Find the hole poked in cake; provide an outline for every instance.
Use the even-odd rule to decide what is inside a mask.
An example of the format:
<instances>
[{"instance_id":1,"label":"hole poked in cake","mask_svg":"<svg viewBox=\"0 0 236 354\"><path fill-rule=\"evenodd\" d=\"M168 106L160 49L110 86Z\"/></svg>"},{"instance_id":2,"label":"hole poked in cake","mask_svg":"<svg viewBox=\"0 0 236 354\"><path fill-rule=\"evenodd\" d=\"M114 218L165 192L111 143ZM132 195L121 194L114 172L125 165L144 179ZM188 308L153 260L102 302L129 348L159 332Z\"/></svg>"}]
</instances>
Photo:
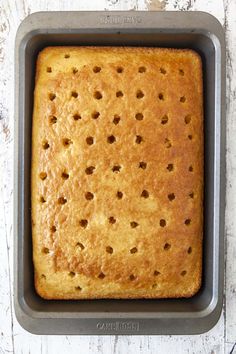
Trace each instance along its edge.
<instances>
[{"instance_id":1,"label":"hole poked in cake","mask_svg":"<svg viewBox=\"0 0 236 354\"><path fill-rule=\"evenodd\" d=\"M184 276L188 273L186 272L188 271L185 270L181 271L180 275L181 273L181 276Z\"/></svg>"},{"instance_id":2,"label":"hole poked in cake","mask_svg":"<svg viewBox=\"0 0 236 354\"><path fill-rule=\"evenodd\" d=\"M92 175L94 173L95 167L94 166L90 166L85 169L85 173L88 175Z\"/></svg>"},{"instance_id":3,"label":"hole poked in cake","mask_svg":"<svg viewBox=\"0 0 236 354\"><path fill-rule=\"evenodd\" d=\"M116 125L118 125L120 121L120 119L121 119L119 115L115 114L114 116L113 123Z\"/></svg>"},{"instance_id":4,"label":"hole poked in cake","mask_svg":"<svg viewBox=\"0 0 236 354\"><path fill-rule=\"evenodd\" d=\"M49 254L50 250L49 252L49 248L45 247L42 248L42 253L45 254Z\"/></svg>"},{"instance_id":5,"label":"hole poked in cake","mask_svg":"<svg viewBox=\"0 0 236 354\"><path fill-rule=\"evenodd\" d=\"M153 272L154 277L155 276L156 276L160 275L160 272L156 270Z\"/></svg>"},{"instance_id":6,"label":"hole poked in cake","mask_svg":"<svg viewBox=\"0 0 236 354\"><path fill-rule=\"evenodd\" d=\"M52 125L56 123L57 123L57 117L55 116L50 116L49 119L49 123Z\"/></svg>"},{"instance_id":7,"label":"hole poked in cake","mask_svg":"<svg viewBox=\"0 0 236 354\"><path fill-rule=\"evenodd\" d=\"M113 252L113 248L111 246L107 246L106 248L106 252L110 254L114 253Z\"/></svg>"},{"instance_id":8,"label":"hole poked in cake","mask_svg":"<svg viewBox=\"0 0 236 354\"><path fill-rule=\"evenodd\" d=\"M67 180L69 177L69 175L67 171L63 171L61 175L61 176L63 180Z\"/></svg>"},{"instance_id":9,"label":"hole poked in cake","mask_svg":"<svg viewBox=\"0 0 236 354\"><path fill-rule=\"evenodd\" d=\"M121 74L122 72L123 74L124 68L122 66L118 66L116 69L117 73Z\"/></svg>"},{"instance_id":10,"label":"hole poked in cake","mask_svg":"<svg viewBox=\"0 0 236 354\"><path fill-rule=\"evenodd\" d=\"M86 219L81 219L79 222L79 223L82 228L86 228L88 225L88 220Z\"/></svg>"},{"instance_id":11,"label":"hole poked in cake","mask_svg":"<svg viewBox=\"0 0 236 354\"><path fill-rule=\"evenodd\" d=\"M167 73L166 69L162 67L160 69L160 73L164 75Z\"/></svg>"},{"instance_id":12,"label":"hole poked in cake","mask_svg":"<svg viewBox=\"0 0 236 354\"><path fill-rule=\"evenodd\" d=\"M99 66L94 66L93 68L93 72L96 73L102 72L101 71L101 67Z\"/></svg>"},{"instance_id":13,"label":"hole poked in cake","mask_svg":"<svg viewBox=\"0 0 236 354\"><path fill-rule=\"evenodd\" d=\"M55 231L57 230L55 225L52 225L50 229L51 232L53 233L57 232Z\"/></svg>"},{"instance_id":14,"label":"hole poked in cake","mask_svg":"<svg viewBox=\"0 0 236 354\"><path fill-rule=\"evenodd\" d=\"M80 286L76 286L75 289L75 290L80 292L81 290L82 292L82 288Z\"/></svg>"},{"instance_id":15,"label":"hole poked in cake","mask_svg":"<svg viewBox=\"0 0 236 354\"><path fill-rule=\"evenodd\" d=\"M101 92L99 91L95 91L93 97L94 95L94 98L98 100L102 99L103 96Z\"/></svg>"},{"instance_id":16,"label":"hole poked in cake","mask_svg":"<svg viewBox=\"0 0 236 354\"><path fill-rule=\"evenodd\" d=\"M123 193L121 191L117 191L116 195L117 197L117 199L122 199L123 197Z\"/></svg>"},{"instance_id":17,"label":"hole poked in cake","mask_svg":"<svg viewBox=\"0 0 236 354\"><path fill-rule=\"evenodd\" d=\"M190 140L194 139L193 138L193 137L190 133L188 136L189 141Z\"/></svg>"},{"instance_id":18,"label":"hole poked in cake","mask_svg":"<svg viewBox=\"0 0 236 354\"><path fill-rule=\"evenodd\" d=\"M165 147L168 149L172 147L172 143L171 142L167 137L164 142Z\"/></svg>"},{"instance_id":19,"label":"hole poked in cake","mask_svg":"<svg viewBox=\"0 0 236 354\"><path fill-rule=\"evenodd\" d=\"M74 278L75 276L75 272L71 271L68 273L68 275L69 277Z\"/></svg>"},{"instance_id":20,"label":"hole poked in cake","mask_svg":"<svg viewBox=\"0 0 236 354\"><path fill-rule=\"evenodd\" d=\"M49 94L49 100L52 101L56 98L56 94L51 92Z\"/></svg>"},{"instance_id":21,"label":"hole poked in cake","mask_svg":"<svg viewBox=\"0 0 236 354\"><path fill-rule=\"evenodd\" d=\"M75 74L78 72L78 69L75 67L72 68L72 73Z\"/></svg>"},{"instance_id":22,"label":"hole poked in cake","mask_svg":"<svg viewBox=\"0 0 236 354\"><path fill-rule=\"evenodd\" d=\"M137 144L141 144L143 141L143 137L139 135L136 135L135 143Z\"/></svg>"},{"instance_id":23,"label":"hole poked in cake","mask_svg":"<svg viewBox=\"0 0 236 354\"><path fill-rule=\"evenodd\" d=\"M107 142L110 144L112 144L116 142L116 137L113 135L111 135L107 137Z\"/></svg>"},{"instance_id":24,"label":"hole poked in cake","mask_svg":"<svg viewBox=\"0 0 236 354\"><path fill-rule=\"evenodd\" d=\"M77 248L82 251L82 249L83 251L85 247L81 242L77 242L76 245Z\"/></svg>"},{"instance_id":25,"label":"hole poked in cake","mask_svg":"<svg viewBox=\"0 0 236 354\"><path fill-rule=\"evenodd\" d=\"M64 138L62 141L62 143L64 147L68 147L72 144L73 144L72 140L68 138Z\"/></svg>"},{"instance_id":26,"label":"hole poked in cake","mask_svg":"<svg viewBox=\"0 0 236 354\"><path fill-rule=\"evenodd\" d=\"M184 76L184 70L183 69L179 69L179 74L182 76Z\"/></svg>"},{"instance_id":27,"label":"hole poked in cake","mask_svg":"<svg viewBox=\"0 0 236 354\"><path fill-rule=\"evenodd\" d=\"M85 195L85 199L90 201L94 199L94 194L90 192L86 192Z\"/></svg>"},{"instance_id":28,"label":"hole poked in cake","mask_svg":"<svg viewBox=\"0 0 236 354\"><path fill-rule=\"evenodd\" d=\"M185 124L189 124L191 121L191 115L189 114L187 115L186 115L184 119L185 123Z\"/></svg>"},{"instance_id":29,"label":"hole poked in cake","mask_svg":"<svg viewBox=\"0 0 236 354\"><path fill-rule=\"evenodd\" d=\"M39 202L43 204L47 202L46 201L45 197L41 195L39 199L41 201Z\"/></svg>"},{"instance_id":30,"label":"hole poked in cake","mask_svg":"<svg viewBox=\"0 0 236 354\"><path fill-rule=\"evenodd\" d=\"M43 149L46 150L50 147L49 142L47 140L43 140L42 145Z\"/></svg>"},{"instance_id":31,"label":"hole poked in cake","mask_svg":"<svg viewBox=\"0 0 236 354\"><path fill-rule=\"evenodd\" d=\"M166 251L170 250L171 246L172 245L166 242L164 245L163 249Z\"/></svg>"},{"instance_id":32,"label":"hole poked in cake","mask_svg":"<svg viewBox=\"0 0 236 354\"><path fill-rule=\"evenodd\" d=\"M160 227L164 227L162 228L166 227L166 220L164 219L160 219L160 223L159 221Z\"/></svg>"},{"instance_id":33,"label":"hole poked in cake","mask_svg":"<svg viewBox=\"0 0 236 354\"><path fill-rule=\"evenodd\" d=\"M73 118L76 122L77 121L81 119L81 115L77 113L76 112L73 116Z\"/></svg>"},{"instance_id":34,"label":"hole poked in cake","mask_svg":"<svg viewBox=\"0 0 236 354\"><path fill-rule=\"evenodd\" d=\"M170 173L171 172L174 170L174 165L171 163L167 165L167 169Z\"/></svg>"},{"instance_id":35,"label":"hole poked in cake","mask_svg":"<svg viewBox=\"0 0 236 354\"><path fill-rule=\"evenodd\" d=\"M169 201L173 201L175 198L175 194L173 193L169 193L168 196Z\"/></svg>"},{"instance_id":36,"label":"hole poked in cake","mask_svg":"<svg viewBox=\"0 0 236 354\"><path fill-rule=\"evenodd\" d=\"M137 90L136 94L136 98L138 99L142 99L144 96L144 92L141 90Z\"/></svg>"},{"instance_id":37,"label":"hole poked in cake","mask_svg":"<svg viewBox=\"0 0 236 354\"><path fill-rule=\"evenodd\" d=\"M121 166L119 165L115 165L112 167L112 171L116 173L120 172L121 168Z\"/></svg>"},{"instance_id":38,"label":"hole poked in cake","mask_svg":"<svg viewBox=\"0 0 236 354\"><path fill-rule=\"evenodd\" d=\"M45 172L40 172L39 176L41 180L45 180L47 177L47 173Z\"/></svg>"},{"instance_id":39,"label":"hole poked in cake","mask_svg":"<svg viewBox=\"0 0 236 354\"><path fill-rule=\"evenodd\" d=\"M135 221L131 221L130 224L131 228L133 228L133 229L138 227L140 225Z\"/></svg>"},{"instance_id":40,"label":"hole poked in cake","mask_svg":"<svg viewBox=\"0 0 236 354\"><path fill-rule=\"evenodd\" d=\"M138 70L139 73L145 73L146 71L146 67L144 66L140 66Z\"/></svg>"},{"instance_id":41,"label":"hole poked in cake","mask_svg":"<svg viewBox=\"0 0 236 354\"><path fill-rule=\"evenodd\" d=\"M181 104L182 103L186 102L186 97L185 96L181 96L180 99Z\"/></svg>"},{"instance_id":42,"label":"hole poked in cake","mask_svg":"<svg viewBox=\"0 0 236 354\"><path fill-rule=\"evenodd\" d=\"M116 97L119 98L120 98L124 96L124 93L120 90L116 92Z\"/></svg>"},{"instance_id":43,"label":"hole poked in cake","mask_svg":"<svg viewBox=\"0 0 236 354\"><path fill-rule=\"evenodd\" d=\"M191 254L192 252L192 247L190 246L187 251L188 254Z\"/></svg>"},{"instance_id":44,"label":"hole poked in cake","mask_svg":"<svg viewBox=\"0 0 236 354\"><path fill-rule=\"evenodd\" d=\"M188 169L190 171L188 172L193 172L193 166L191 164Z\"/></svg>"},{"instance_id":45,"label":"hole poked in cake","mask_svg":"<svg viewBox=\"0 0 236 354\"><path fill-rule=\"evenodd\" d=\"M96 111L94 111L91 115L93 119L97 119L100 115L100 112Z\"/></svg>"},{"instance_id":46,"label":"hole poked in cake","mask_svg":"<svg viewBox=\"0 0 236 354\"><path fill-rule=\"evenodd\" d=\"M91 136L90 136L86 138L86 143L91 146L92 145L94 144L94 138Z\"/></svg>"},{"instance_id":47,"label":"hole poked in cake","mask_svg":"<svg viewBox=\"0 0 236 354\"><path fill-rule=\"evenodd\" d=\"M70 59L70 54L68 53L67 52L64 56L64 58L68 59L69 57Z\"/></svg>"},{"instance_id":48,"label":"hole poked in cake","mask_svg":"<svg viewBox=\"0 0 236 354\"><path fill-rule=\"evenodd\" d=\"M67 199L64 197L62 196L58 198L58 204L63 205L67 203Z\"/></svg>"},{"instance_id":49,"label":"hole poked in cake","mask_svg":"<svg viewBox=\"0 0 236 354\"><path fill-rule=\"evenodd\" d=\"M164 125L168 123L168 119L169 119L167 114L165 114L161 119L161 124Z\"/></svg>"},{"instance_id":50,"label":"hole poked in cake","mask_svg":"<svg viewBox=\"0 0 236 354\"><path fill-rule=\"evenodd\" d=\"M143 190L141 194L141 197L146 199L149 198L149 192L147 190Z\"/></svg>"},{"instance_id":51,"label":"hole poked in cake","mask_svg":"<svg viewBox=\"0 0 236 354\"><path fill-rule=\"evenodd\" d=\"M134 247L130 249L130 253L133 254L137 253L138 251L137 247Z\"/></svg>"},{"instance_id":52,"label":"hole poked in cake","mask_svg":"<svg viewBox=\"0 0 236 354\"><path fill-rule=\"evenodd\" d=\"M147 165L147 163L143 161L142 161L140 162L139 163L139 168L143 169L144 171L146 169Z\"/></svg>"},{"instance_id":53,"label":"hole poked in cake","mask_svg":"<svg viewBox=\"0 0 236 354\"><path fill-rule=\"evenodd\" d=\"M137 118L135 119L139 121L143 120L143 116L144 117L142 113L136 113L135 118Z\"/></svg>"},{"instance_id":54,"label":"hole poked in cake","mask_svg":"<svg viewBox=\"0 0 236 354\"><path fill-rule=\"evenodd\" d=\"M131 274L130 273L129 280L132 281L136 280L137 276L133 275L135 274Z\"/></svg>"},{"instance_id":55,"label":"hole poked in cake","mask_svg":"<svg viewBox=\"0 0 236 354\"><path fill-rule=\"evenodd\" d=\"M109 223L111 224L115 224L116 223L116 219L112 216L111 215L108 219Z\"/></svg>"},{"instance_id":56,"label":"hole poked in cake","mask_svg":"<svg viewBox=\"0 0 236 354\"><path fill-rule=\"evenodd\" d=\"M78 97L78 92L76 91L72 91L71 93L71 97L76 98Z\"/></svg>"},{"instance_id":57,"label":"hole poked in cake","mask_svg":"<svg viewBox=\"0 0 236 354\"><path fill-rule=\"evenodd\" d=\"M162 92L158 94L158 98L159 100L164 101L164 94Z\"/></svg>"},{"instance_id":58,"label":"hole poked in cake","mask_svg":"<svg viewBox=\"0 0 236 354\"><path fill-rule=\"evenodd\" d=\"M190 192L189 195L189 196L192 200L194 197L194 192Z\"/></svg>"},{"instance_id":59,"label":"hole poked in cake","mask_svg":"<svg viewBox=\"0 0 236 354\"><path fill-rule=\"evenodd\" d=\"M189 218L184 221L184 222L186 226L189 226L191 223L191 219Z\"/></svg>"},{"instance_id":60,"label":"hole poked in cake","mask_svg":"<svg viewBox=\"0 0 236 354\"><path fill-rule=\"evenodd\" d=\"M105 278L105 274L102 272L100 272L98 276L99 279L104 279Z\"/></svg>"},{"instance_id":61,"label":"hole poked in cake","mask_svg":"<svg viewBox=\"0 0 236 354\"><path fill-rule=\"evenodd\" d=\"M52 68L51 67L47 67L46 71L48 72L46 73L51 73L52 72Z\"/></svg>"}]
</instances>

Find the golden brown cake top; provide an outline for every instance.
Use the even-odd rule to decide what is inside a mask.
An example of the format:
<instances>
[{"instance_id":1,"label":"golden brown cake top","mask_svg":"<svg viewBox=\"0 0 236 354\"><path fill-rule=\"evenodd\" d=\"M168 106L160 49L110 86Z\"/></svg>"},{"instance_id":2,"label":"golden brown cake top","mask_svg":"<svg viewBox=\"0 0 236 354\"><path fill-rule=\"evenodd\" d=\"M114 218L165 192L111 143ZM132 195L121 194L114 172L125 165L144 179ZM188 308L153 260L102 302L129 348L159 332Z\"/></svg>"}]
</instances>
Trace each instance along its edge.
<instances>
[{"instance_id":1,"label":"golden brown cake top","mask_svg":"<svg viewBox=\"0 0 236 354\"><path fill-rule=\"evenodd\" d=\"M190 296L198 290L201 281L203 164L202 77L201 60L194 51L151 48L85 47L48 47L40 53L37 64L33 125L32 181L32 203L33 247L36 288L40 295L46 298L72 298L121 297L125 298L146 297L173 297Z\"/></svg>"}]
</instances>

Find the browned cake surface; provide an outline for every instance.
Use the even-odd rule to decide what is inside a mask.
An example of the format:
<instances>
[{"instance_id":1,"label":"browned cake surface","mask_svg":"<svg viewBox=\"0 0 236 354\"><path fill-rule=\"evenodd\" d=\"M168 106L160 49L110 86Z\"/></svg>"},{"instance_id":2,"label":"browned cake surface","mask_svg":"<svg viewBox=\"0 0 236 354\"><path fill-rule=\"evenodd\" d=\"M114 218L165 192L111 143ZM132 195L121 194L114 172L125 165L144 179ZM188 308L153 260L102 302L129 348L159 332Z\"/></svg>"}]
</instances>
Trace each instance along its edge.
<instances>
[{"instance_id":1,"label":"browned cake surface","mask_svg":"<svg viewBox=\"0 0 236 354\"><path fill-rule=\"evenodd\" d=\"M32 149L32 214L33 256L35 271L35 285L38 293L46 299L141 298L188 297L197 292L201 284L202 253L203 163L203 105L201 60L194 51L151 48L50 47L43 50L38 57L34 103Z\"/></svg>"}]
</instances>

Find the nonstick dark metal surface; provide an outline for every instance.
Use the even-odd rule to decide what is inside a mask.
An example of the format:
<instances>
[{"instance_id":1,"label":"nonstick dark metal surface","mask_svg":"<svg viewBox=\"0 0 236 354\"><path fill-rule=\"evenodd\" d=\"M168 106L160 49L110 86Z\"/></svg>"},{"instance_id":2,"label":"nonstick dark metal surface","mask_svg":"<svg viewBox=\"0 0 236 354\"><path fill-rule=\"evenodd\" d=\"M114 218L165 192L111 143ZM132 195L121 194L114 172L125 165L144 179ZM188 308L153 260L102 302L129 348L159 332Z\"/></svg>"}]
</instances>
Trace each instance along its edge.
<instances>
[{"instance_id":1,"label":"nonstick dark metal surface","mask_svg":"<svg viewBox=\"0 0 236 354\"><path fill-rule=\"evenodd\" d=\"M15 240L14 245L14 295L16 316L21 325L30 332L41 334L193 334L205 332L214 326L220 316L223 300L224 246L225 171L225 46L223 29L217 20L209 14L197 12L46 12L40 12L27 17L19 27L16 38L15 57L15 164L14 199L15 206L14 225ZM30 196L31 132L35 65L38 52L47 45L80 45L147 46L182 48L192 48L200 54L203 62L204 80L205 178L204 207L204 222L203 285L199 293L188 299L142 300L100 300L78 301L49 301L41 299L35 292L33 278Z\"/></svg>"}]
</instances>

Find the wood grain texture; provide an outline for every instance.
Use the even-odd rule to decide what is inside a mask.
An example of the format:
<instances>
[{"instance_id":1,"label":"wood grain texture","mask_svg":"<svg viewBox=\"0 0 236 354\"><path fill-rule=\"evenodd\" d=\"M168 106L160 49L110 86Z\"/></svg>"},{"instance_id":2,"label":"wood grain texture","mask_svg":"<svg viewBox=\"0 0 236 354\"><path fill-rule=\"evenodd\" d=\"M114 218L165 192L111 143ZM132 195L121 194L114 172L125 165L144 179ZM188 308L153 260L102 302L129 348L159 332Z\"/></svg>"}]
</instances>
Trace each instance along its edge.
<instances>
[{"instance_id":1,"label":"wood grain texture","mask_svg":"<svg viewBox=\"0 0 236 354\"><path fill-rule=\"evenodd\" d=\"M226 178L227 182L226 201L226 254L226 330L226 341L233 343L236 343L236 222L235 220L236 206L236 146L235 142L236 126L236 73L235 67L236 61L236 17L232 14L236 12L236 2L234 1L225 0L224 3L225 9L227 16L225 17L224 24L226 32L227 56L227 138L227 151L226 155L227 171ZM236 353L236 349L234 346L234 350Z\"/></svg>"},{"instance_id":2,"label":"wood grain texture","mask_svg":"<svg viewBox=\"0 0 236 354\"><path fill-rule=\"evenodd\" d=\"M175 353L179 354L192 353L204 353L208 354L236 353L236 280L236 223L235 219L236 205L236 145L235 141L236 129L236 73L235 69L236 59L236 20L234 14L236 10L235 0L167 0L160 1L150 0L102 0L84 1L62 0L58 1L42 0L2 0L0 4L0 153L0 199L1 203L0 214L0 353L7 353L91 353ZM164 10L182 10L187 11L196 10L207 11L216 16L225 27L227 42L227 87L228 91L227 98L227 197L226 220L227 248L226 295L226 301L223 313L217 325L206 334L194 336L86 336L34 336L23 330L16 321L12 306L13 300L12 293L13 259L12 208L13 180L13 119L14 100L13 96L14 86L13 76L14 60L13 54L15 33L20 22L29 14L38 11L49 10L151 10L160 8Z\"/></svg>"}]
</instances>

